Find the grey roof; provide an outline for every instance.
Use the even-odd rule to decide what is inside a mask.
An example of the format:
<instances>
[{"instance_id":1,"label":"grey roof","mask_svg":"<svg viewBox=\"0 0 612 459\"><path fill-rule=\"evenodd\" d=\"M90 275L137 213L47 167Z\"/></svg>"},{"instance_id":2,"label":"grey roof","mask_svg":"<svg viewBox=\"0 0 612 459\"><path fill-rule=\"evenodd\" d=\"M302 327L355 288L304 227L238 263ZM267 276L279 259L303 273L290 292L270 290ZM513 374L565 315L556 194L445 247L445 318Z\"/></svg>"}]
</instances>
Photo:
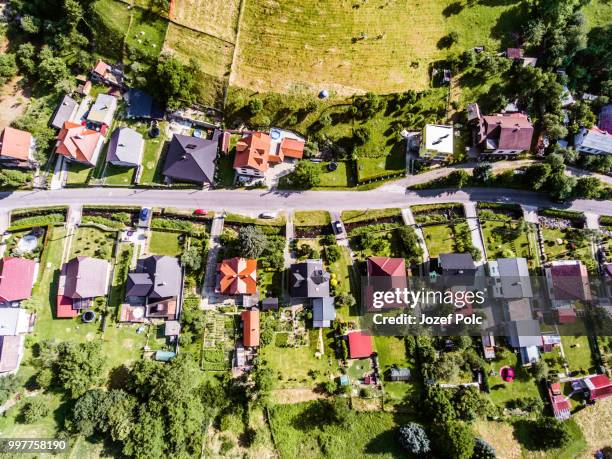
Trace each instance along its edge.
<instances>
[{"instance_id":1,"label":"grey roof","mask_svg":"<svg viewBox=\"0 0 612 459\"><path fill-rule=\"evenodd\" d=\"M66 121L71 121L76 112L78 107L78 103L72 98L69 95L65 95L59 104L54 114L51 122L51 126L57 129L61 129Z\"/></svg>"},{"instance_id":2,"label":"grey roof","mask_svg":"<svg viewBox=\"0 0 612 459\"><path fill-rule=\"evenodd\" d=\"M322 260L314 260L310 259L303 262L293 264L291 267L290 281L291 291L291 295L298 298L318 298L329 297L329 285L330 275L324 270Z\"/></svg>"},{"instance_id":3,"label":"grey roof","mask_svg":"<svg viewBox=\"0 0 612 459\"><path fill-rule=\"evenodd\" d=\"M106 295L107 289L108 276L110 271L110 265L108 261L84 256L80 256L72 259L64 265L64 272L66 276L65 283L64 296L74 299L82 299L93 298Z\"/></svg>"},{"instance_id":4,"label":"grey roof","mask_svg":"<svg viewBox=\"0 0 612 459\"><path fill-rule=\"evenodd\" d=\"M149 274L153 280L153 284L148 295L149 299L160 299L174 297L178 297L182 287L182 274L178 259L173 257L165 256L152 256L140 261L139 266L141 270Z\"/></svg>"},{"instance_id":5,"label":"grey roof","mask_svg":"<svg viewBox=\"0 0 612 459\"><path fill-rule=\"evenodd\" d=\"M262 309L263 310L265 311L270 310L278 310L279 305L279 301L277 297L267 297L269 298L265 298L261 301Z\"/></svg>"},{"instance_id":6,"label":"grey roof","mask_svg":"<svg viewBox=\"0 0 612 459\"><path fill-rule=\"evenodd\" d=\"M334 297L327 297L325 298L317 298L313 299L312 305L313 309L313 322L329 322L335 320L336 316L336 311L334 305Z\"/></svg>"},{"instance_id":7,"label":"grey roof","mask_svg":"<svg viewBox=\"0 0 612 459\"><path fill-rule=\"evenodd\" d=\"M120 162L132 165L136 167L140 164L142 154L144 147L144 140L142 135L131 128L126 127L122 127L115 130L112 135L109 144L107 156L107 162Z\"/></svg>"},{"instance_id":8,"label":"grey roof","mask_svg":"<svg viewBox=\"0 0 612 459\"><path fill-rule=\"evenodd\" d=\"M439 254L439 263L441 267L445 270L474 270L476 267L472 256L468 253L449 253L445 254Z\"/></svg>"},{"instance_id":9,"label":"grey roof","mask_svg":"<svg viewBox=\"0 0 612 459\"><path fill-rule=\"evenodd\" d=\"M581 148L587 148L607 153L608 154L612 154L612 134L608 134L604 132L599 132L594 129L588 130L590 131L584 130L575 136L575 143Z\"/></svg>"},{"instance_id":10,"label":"grey roof","mask_svg":"<svg viewBox=\"0 0 612 459\"><path fill-rule=\"evenodd\" d=\"M533 295L526 258L502 258L497 260L498 268L502 289L502 294L504 298L531 298Z\"/></svg>"},{"instance_id":11,"label":"grey roof","mask_svg":"<svg viewBox=\"0 0 612 459\"><path fill-rule=\"evenodd\" d=\"M128 274L128 278L126 284L126 297L133 296L139 297L143 297L147 296L153 285L153 281L151 277L148 273L144 272L133 272Z\"/></svg>"},{"instance_id":12,"label":"grey roof","mask_svg":"<svg viewBox=\"0 0 612 459\"><path fill-rule=\"evenodd\" d=\"M163 175L184 181L212 184L214 180L215 162L219 143L211 140L182 135L174 135L169 147L163 169Z\"/></svg>"},{"instance_id":13,"label":"grey roof","mask_svg":"<svg viewBox=\"0 0 612 459\"><path fill-rule=\"evenodd\" d=\"M114 96L107 94L98 94L98 95L88 114L87 119L89 121L101 124L111 125L117 106L117 100Z\"/></svg>"},{"instance_id":14,"label":"grey roof","mask_svg":"<svg viewBox=\"0 0 612 459\"><path fill-rule=\"evenodd\" d=\"M0 308L0 336L10 336L17 335L21 309L19 308Z\"/></svg>"},{"instance_id":15,"label":"grey roof","mask_svg":"<svg viewBox=\"0 0 612 459\"><path fill-rule=\"evenodd\" d=\"M537 320L531 319L532 320L511 321L506 324L506 330L511 347L519 348L533 346L541 346L542 344L540 325Z\"/></svg>"},{"instance_id":16,"label":"grey roof","mask_svg":"<svg viewBox=\"0 0 612 459\"><path fill-rule=\"evenodd\" d=\"M390 373L391 377L410 377L411 373L409 368L391 368Z\"/></svg>"}]
</instances>

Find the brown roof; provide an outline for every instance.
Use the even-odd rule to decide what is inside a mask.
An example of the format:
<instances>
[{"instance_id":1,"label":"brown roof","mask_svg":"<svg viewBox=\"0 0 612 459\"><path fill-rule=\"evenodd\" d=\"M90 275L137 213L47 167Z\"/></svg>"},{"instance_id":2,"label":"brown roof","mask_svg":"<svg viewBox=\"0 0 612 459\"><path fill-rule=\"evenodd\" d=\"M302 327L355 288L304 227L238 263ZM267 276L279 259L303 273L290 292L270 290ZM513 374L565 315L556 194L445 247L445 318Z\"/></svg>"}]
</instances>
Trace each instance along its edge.
<instances>
[{"instance_id":1,"label":"brown roof","mask_svg":"<svg viewBox=\"0 0 612 459\"><path fill-rule=\"evenodd\" d=\"M500 114L485 116L482 117L483 124L481 135L481 140L490 139L497 141L497 149L508 150L529 150L531 146L531 142L534 130L533 126L526 115L519 113L511 114Z\"/></svg>"},{"instance_id":2,"label":"brown roof","mask_svg":"<svg viewBox=\"0 0 612 459\"><path fill-rule=\"evenodd\" d=\"M554 300L591 300L591 295L588 277L588 272L586 266L579 261L572 264L566 264L554 265L549 268L552 280L552 284Z\"/></svg>"},{"instance_id":3,"label":"brown roof","mask_svg":"<svg viewBox=\"0 0 612 459\"><path fill-rule=\"evenodd\" d=\"M65 122L57 137L56 149L57 153L80 162L92 164L92 160L96 150L99 141L102 136L99 132L87 129L85 126L70 122Z\"/></svg>"},{"instance_id":4,"label":"brown roof","mask_svg":"<svg viewBox=\"0 0 612 459\"><path fill-rule=\"evenodd\" d=\"M109 70L110 70L110 66L103 61L99 60L93 70L94 72L95 73L103 77L104 77Z\"/></svg>"},{"instance_id":5,"label":"brown roof","mask_svg":"<svg viewBox=\"0 0 612 459\"><path fill-rule=\"evenodd\" d=\"M508 58L513 59L519 59L521 58L523 54L523 50L520 48L507 48L506 54Z\"/></svg>"},{"instance_id":6,"label":"brown roof","mask_svg":"<svg viewBox=\"0 0 612 459\"><path fill-rule=\"evenodd\" d=\"M303 155L304 148L305 142L302 140L294 139L285 137L281 142L280 146L280 150L281 154L278 156L284 156L298 159L302 159Z\"/></svg>"},{"instance_id":7,"label":"brown roof","mask_svg":"<svg viewBox=\"0 0 612 459\"><path fill-rule=\"evenodd\" d=\"M76 299L82 299L93 298L106 295L107 289L107 283L110 269L110 265L108 261L84 256L79 256L64 264L62 269L62 273L65 277L64 291L60 293L69 298Z\"/></svg>"},{"instance_id":8,"label":"brown roof","mask_svg":"<svg viewBox=\"0 0 612 459\"><path fill-rule=\"evenodd\" d=\"M29 153L32 140L32 135L28 132L16 129L7 126L4 130L0 139L0 157L13 158L25 161L29 160Z\"/></svg>"},{"instance_id":9,"label":"brown roof","mask_svg":"<svg viewBox=\"0 0 612 459\"><path fill-rule=\"evenodd\" d=\"M234 168L243 167L250 167L259 171L263 172L267 171L268 167L271 140L268 134L261 132L256 132L248 136L241 138L236 145L236 154L234 162Z\"/></svg>"},{"instance_id":10,"label":"brown roof","mask_svg":"<svg viewBox=\"0 0 612 459\"><path fill-rule=\"evenodd\" d=\"M221 293L230 295L243 294L252 294L256 293L257 287L256 273L257 267L257 260L236 257L222 261L218 269L221 275L220 284L220 289Z\"/></svg>"},{"instance_id":11,"label":"brown roof","mask_svg":"<svg viewBox=\"0 0 612 459\"><path fill-rule=\"evenodd\" d=\"M245 347L254 347L259 346L260 342L259 341L260 329L259 310L246 310L241 313L241 317L243 322L243 343Z\"/></svg>"}]
</instances>

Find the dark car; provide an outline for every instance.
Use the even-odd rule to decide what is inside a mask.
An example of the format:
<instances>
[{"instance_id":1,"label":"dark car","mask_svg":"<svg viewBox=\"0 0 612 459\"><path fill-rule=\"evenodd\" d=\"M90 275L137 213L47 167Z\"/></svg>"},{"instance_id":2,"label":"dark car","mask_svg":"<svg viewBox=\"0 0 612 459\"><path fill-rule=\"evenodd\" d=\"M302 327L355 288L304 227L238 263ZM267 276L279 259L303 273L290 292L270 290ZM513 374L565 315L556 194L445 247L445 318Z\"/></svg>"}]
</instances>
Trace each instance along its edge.
<instances>
[{"instance_id":1,"label":"dark car","mask_svg":"<svg viewBox=\"0 0 612 459\"><path fill-rule=\"evenodd\" d=\"M340 235L344 233L344 227L341 221L337 220L332 223L333 230L335 234Z\"/></svg>"}]
</instances>

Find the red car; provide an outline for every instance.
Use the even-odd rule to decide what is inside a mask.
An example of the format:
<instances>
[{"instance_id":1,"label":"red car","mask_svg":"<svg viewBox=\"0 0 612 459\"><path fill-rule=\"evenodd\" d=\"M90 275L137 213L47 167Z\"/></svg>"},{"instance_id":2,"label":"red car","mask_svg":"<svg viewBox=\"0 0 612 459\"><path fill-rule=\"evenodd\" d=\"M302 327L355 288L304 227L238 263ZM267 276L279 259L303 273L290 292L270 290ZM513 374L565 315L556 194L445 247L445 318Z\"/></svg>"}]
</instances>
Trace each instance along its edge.
<instances>
[{"instance_id":1,"label":"red car","mask_svg":"<svg viewBox=\"0 0 612 459\"><path fill-rule=\"evenodd\" d=\"M203 209L196 209L194 212L195 215L200 215L204 216L208 214L208 211Z\"/></svg>"}]
</instances>

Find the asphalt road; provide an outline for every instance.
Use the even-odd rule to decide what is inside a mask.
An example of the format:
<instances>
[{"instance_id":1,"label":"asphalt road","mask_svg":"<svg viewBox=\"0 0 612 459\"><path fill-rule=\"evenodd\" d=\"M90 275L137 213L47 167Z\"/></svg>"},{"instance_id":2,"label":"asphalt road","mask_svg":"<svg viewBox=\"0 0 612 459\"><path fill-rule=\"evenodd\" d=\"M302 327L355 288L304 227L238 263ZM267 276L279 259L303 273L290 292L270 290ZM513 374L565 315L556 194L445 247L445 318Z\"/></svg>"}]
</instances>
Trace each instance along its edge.
<instances>
[{"instance_id":1,"label":"asphalt road","mask_svg":"<svg viewBox=\"0 0 612 459\"><path fill-rule=\"evenodd\" d=\"M405 207L410 205L446 202L490 201L520 204L539 207L553 207L597 214L612 215L612 201L577 200L564 204L554 203L544 195L525 191L509 189L479 188L456 190L435 190L407 191L403 186L391 184L378 189L367 191L302 191L254 190L224 190L206 191L184 190L145 190L114 188L95 188L51 190L41 190L7 193L0 193L0 211L4 212L16 208L62 205L133 205L151 207L200 208L217 211L240 212L252 214L267 211L287 211L317 209L334 211L396 207Z\"/></svg>"}]
</instances>

